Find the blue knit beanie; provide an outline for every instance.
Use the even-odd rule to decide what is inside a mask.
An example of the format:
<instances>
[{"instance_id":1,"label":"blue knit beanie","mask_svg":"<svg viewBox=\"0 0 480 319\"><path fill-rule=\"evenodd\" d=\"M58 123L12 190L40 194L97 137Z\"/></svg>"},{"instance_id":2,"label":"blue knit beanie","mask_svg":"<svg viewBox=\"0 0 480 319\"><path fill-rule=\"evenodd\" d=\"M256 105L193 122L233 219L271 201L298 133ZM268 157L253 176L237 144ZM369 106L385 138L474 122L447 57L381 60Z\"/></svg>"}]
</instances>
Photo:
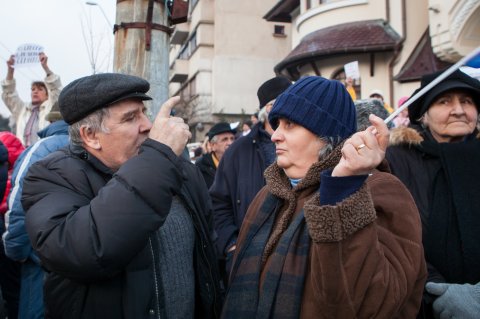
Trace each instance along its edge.
<instances>
[{"instance_id":1,"label":"blue knit beanie","mask_svg":"<svg viewBox=\"0 0 480 319\"><path fill-rule=\"evenodd\" d=\"M336 137L347 138L357 131L355 106L349 94L342 83L316 76L308 76L302 78L277 97L269 116L269 121L273 129L277 129L279 118L285 118L306 128L318 136L323 137Z\"/></svg>"}]
</instances>

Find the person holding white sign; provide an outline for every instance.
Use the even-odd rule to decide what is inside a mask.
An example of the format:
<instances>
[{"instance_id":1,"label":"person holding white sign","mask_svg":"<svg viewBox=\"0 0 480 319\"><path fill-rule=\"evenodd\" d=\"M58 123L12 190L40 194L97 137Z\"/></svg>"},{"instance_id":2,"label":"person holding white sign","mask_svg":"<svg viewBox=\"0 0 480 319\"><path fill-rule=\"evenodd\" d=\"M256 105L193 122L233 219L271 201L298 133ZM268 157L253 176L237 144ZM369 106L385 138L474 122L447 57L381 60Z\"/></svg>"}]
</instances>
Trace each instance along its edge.
<instances>
[{"instance_id":1,"label":"person holding white sign","mask_svg":"<svg viewBox=\"0 0 480 319\"><path fill-rule=\"evenodd\" d=\"M12 55L7 62L8 71L5 79L2 83L2 100L12 113L12 119L15 126L14 132L24 145L28 147L38 140L37 132L45 127L50 123L45 120L45 115L50 112L52 106L58 99L62 87L60 77L52 72L48 65L48 58L42 51L39 55L40 63L46 74L45 81L32 81L31 90L31 102L25 102L20 98L16 89L16 82L14 78L15 64L15 55Z\"/></svg>"}]
</instances>

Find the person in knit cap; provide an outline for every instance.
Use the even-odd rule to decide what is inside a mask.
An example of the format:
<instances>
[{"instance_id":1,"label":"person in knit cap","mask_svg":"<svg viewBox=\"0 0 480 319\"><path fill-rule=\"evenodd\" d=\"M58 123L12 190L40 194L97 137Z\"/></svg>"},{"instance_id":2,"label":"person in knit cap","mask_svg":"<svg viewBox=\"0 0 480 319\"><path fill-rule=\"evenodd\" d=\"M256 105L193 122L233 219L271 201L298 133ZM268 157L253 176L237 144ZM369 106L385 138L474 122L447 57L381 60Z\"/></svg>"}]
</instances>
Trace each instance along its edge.
<instances>
[{"instance_id":1,"label":"person in knit cap","mask_svg":"<svg viewBox=\"0 0 480 319\"><path fill-rule=\"evenodd\" d=\"M391 171L407 186L415 201L421 217L423 229L423 243L429 271L420 318L479 318L480 310L480 176L480 135L476 126L479 118L480 104L480 81L458 70L434 86L421 97L409 105L410 126L396 128L391 131L390 142L386 155ZM424 75L421 80L421 85L412 96L423 89L445 71L441 71Z\"/></svg>"},{"instance_id":2,"label":"person in knit cap","mask_svg":"<svg viewBox=\"0 0 480 319\"><path fill-rule=\"evenodd\" d=\"M225 271L224 278L227 279L236 245L236 240L246 212L249 205L257 193L265 184L263 174L265 170L275 159L275 147L271 140L272 129L268 120L268 115L277 97L291 85L291 81L284 77L278 76L265 81L258 89L257 94L259 105L259 122L253 126L249 134L239 139L229 147L220 163L210 192L214 213L215 229L218 234L217 247L221 255L221 269Z\"/></svg>"},{"instance_id":3,"label":"person in knit cap","mask_svg":"<svg viewBox=\"0 0 480 319\"><path fill-rule=\"evenodd\" d=\"M383 107L383 103L377 99L363 99L359 100L354 100L355 105L357 121L357 130L360 131L367 129L371 124L369 120L370 114L374 114L382 119L386 119L389 115L388 111ZM386 125L389 129L393 127L393 125L391 122Z\"/></svg>"},{"instance_id":4,"label":"person in knit cap","mask_svg":"<svg viewBox=\"0 0 480 319\"><path fill-rule=\"evenodd\" d=\"M275 143L277 159L265 172L266 186L259 192L249 208L238 238L230 279L230 286L222 314L223 318L414 318L419 308L426 271L421 242L421 227L418 212L408 191L398 179L384 171L383 157L388 141L388 129L381 119L373 115L369 116L372 126L363 131L357 132L355 107L349 94L340 82L310 75L299 80L278 97L269 115L269 120L274 130L271 140Z\"/></svg>"}]
</instances>

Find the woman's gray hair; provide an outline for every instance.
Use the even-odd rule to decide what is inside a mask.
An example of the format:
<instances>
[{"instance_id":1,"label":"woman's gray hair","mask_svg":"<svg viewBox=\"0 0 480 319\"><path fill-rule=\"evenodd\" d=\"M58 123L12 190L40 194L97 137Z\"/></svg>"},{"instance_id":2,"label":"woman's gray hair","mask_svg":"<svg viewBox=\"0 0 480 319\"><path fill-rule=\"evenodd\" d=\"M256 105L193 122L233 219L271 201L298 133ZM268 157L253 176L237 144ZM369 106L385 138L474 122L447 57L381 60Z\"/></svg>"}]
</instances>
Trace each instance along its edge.
<instances>
[{"instance_id":1,"label":"woman's gray hair","mask_svg":"<svg viewBox=\"0 0 480 319\"><path fill-rule=\"evenodd\" d=\"M98 132L109 133L109 131L104 125L104 120L110 115L109 111L107 107L98 110L92 113L86 117L76 122L69 126L69 132L71 143L74 145L82 146L83 144L80 133L82 126L84 126L89 130L93 132Z\"/></svg>"},{"instance_id":2,"label":"woman's gray hair","mask_svg":"<svg viewBox=\"0 0 480 319\"><path fill-rule=\"evenodd\" d=\"M344 139L342 137L338 136L336 137L317 137L326 145L319 151L319 155L318 157L319 161L320 161L327 157Z\"/></svg>"}]
</instances>

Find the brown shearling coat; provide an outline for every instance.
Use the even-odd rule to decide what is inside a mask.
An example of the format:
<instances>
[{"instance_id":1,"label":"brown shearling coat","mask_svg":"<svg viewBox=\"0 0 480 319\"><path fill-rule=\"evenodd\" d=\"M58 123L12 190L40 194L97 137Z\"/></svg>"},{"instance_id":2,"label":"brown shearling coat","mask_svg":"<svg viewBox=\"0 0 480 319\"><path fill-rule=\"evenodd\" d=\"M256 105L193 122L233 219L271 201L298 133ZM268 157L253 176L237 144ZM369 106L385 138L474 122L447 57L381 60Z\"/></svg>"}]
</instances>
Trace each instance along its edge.
<instances>
[{"instance_id":1,"label":"brown shearling coat","mask_svg":"<svg viewBox=\"0 0 480 319\"><path fill-rule=\"evenodd\" d=\"M239 234L236 252L241 251L245 236L269 191L279 198L297 198L294 205L284 200L276 214L276 223L270 236L280 235L285 229L281 225L283 216L288 215L287 209L294 209L293 215L298 214L303 206L306 221L309 231L311 243L302 301L300 318L415 318L419 308L427 272L423 254L421 227L418 211L410 194L403 184L395 177L387 172L376 170L359 190L335 206L320 206L318 184L303 190L296 196L291 196L292 190L282 170L275 163L264 173L268 183L258 194L250 206ZM265 265L261 273L260 285L263 284L265 271L269 266L269 257L276 247L269 247L270 239L264 253L267 252ZM318 172L310 170L305 178L318 178ZM293 271L284 267L284 272ZM287 259L284 265L290 265ZM387 169L385 164L382 169Z\"/></svg>"}]
</instances>

